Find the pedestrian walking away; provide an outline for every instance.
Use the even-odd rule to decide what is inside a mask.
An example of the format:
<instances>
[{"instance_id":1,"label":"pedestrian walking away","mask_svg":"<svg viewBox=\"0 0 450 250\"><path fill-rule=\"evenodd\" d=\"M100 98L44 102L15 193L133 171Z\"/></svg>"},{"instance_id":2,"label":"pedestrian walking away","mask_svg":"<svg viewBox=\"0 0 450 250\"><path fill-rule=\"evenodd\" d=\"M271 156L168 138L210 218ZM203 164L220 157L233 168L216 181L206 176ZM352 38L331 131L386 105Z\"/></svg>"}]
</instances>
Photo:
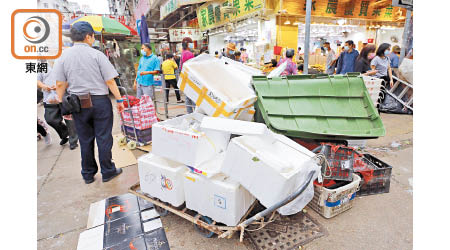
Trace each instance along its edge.
<instances>
[{"instance_id":1,"label":"pedestrian walking away","mask_svg":"<svg viewBox=\"0 0 450 250\"><path fill-rule=\"evenodd\" d=\"M385 82L387 88L387 86L388 82L391 89L393 86L392 69L391 69L389 56L390 52L390 44L386 43L382 43L378 48L376 52L376 55L371 62L371 67L373 70L377 70L376 74L374 75L375 77L383 79Z\"/></svg>"},{"instance_id":2,"label":"pedestrian walking away","mask_svg":"<svg viewBox=\"0 0 450 250\"><path fill-rule=\"evenodd\" d=\"M70 117L66 117L69 119L64 119L61 113L61 109L58 103L58 100L56 92L56 82L51 65L48 62L47 73L38 73L37 79L37 85L43 92L44 113L44 117L46 121L51 127L55 129L61 140L59 145L65 145L69 140L70 149L72 150L78 147L78 135L77 137L75 126Z\"/></svg>"},{"instance_id":3,"label":"pedestrian walking away","mask_svg":"<svg viewBox=\"0 0 450 250\"><path fill-rule=\"evenodd\" d=\"M169 90L171 86L175 89L176 98L178 103L182 103L183 102L181 99L179 90L177 84L175 73L175 71L178 67L174 60L174 56L171 53L167 54L167 58L163 63L161 67L164 77L166 84L165 89L166 87L166 100L168 103L169 99Z\"/></svg>"},{"instance_id":4,"label":"pedestrian walking away","mask_svg":"<svg viewBox=\"0 0 450 250\"><path fill-rule=\"evenodd\" d=\"M138 92L136 93L138 99L143 95L147 95L154 99L153 87L154 83L154 75L160 73L160 61L156 55L152 54L152 49L150 44L146 43L141 45L141 52L142 56L139 61L139 65L138 67L136 79L135 78L133 89Z\"/></svg>"},{"instance_id":5,"label":"pedestrian walking away","mask_svg":"<svg viewBox=\"0 0 450 250\"><path fill-rule=\"evenodd\" d=\"M351 40L349 40L345 42L344 50L340 55L338 60L336 74L345 74L350 72L354 72L354 67L357 56L358 57L359 53L355 48L354 42Z\"/></svg>"},{"instance_id":6,"label":"pedestrian walking away","mask_svg":"<svg viewBox=\"0 0 450 250\"><path fill-rule=\"evenodd\" d=\"M194 58L194 54L188 49L193 49L193 42L191 38L188 37L183 39L182 46L181 60L180 71L181 72L183 65L185 62L193 58ZM186 96L185 98L186 104L187 113L191 113L194 111L195 103L191 99Z\"/></svg>"},{"instance_id":7,"label":"pedestrian walking away","mask_svg":"<svg viewBox=\"0 0 450 250\"><path fill-rule=\"evenodd\" d=\"M63 96L66 91L73 97L78 96L81 106L79 110L73 111L72 115L75 122L77 132L79 137L81 153L81 174L86 184L93 183L95 174L99 171L94 154L94 139L97 143L99 160L103 182L107 182L122 173L122 169L116 169L115 165L112 161L112 153L111 151L113 143L112 131L113 121L113 110L108 89L109 89L116 99L118 112L122 112L124 108L120 93L114 79L118 74L106 56L101 52L91 47L95 40L93 27L87 22L81 21L74 24L70 30L71 38L74 43L73 47L66 49L55 63L53 70L54 70L56 81L56 90L59 102L63 101Z\"/></svg>"}]
</instances>

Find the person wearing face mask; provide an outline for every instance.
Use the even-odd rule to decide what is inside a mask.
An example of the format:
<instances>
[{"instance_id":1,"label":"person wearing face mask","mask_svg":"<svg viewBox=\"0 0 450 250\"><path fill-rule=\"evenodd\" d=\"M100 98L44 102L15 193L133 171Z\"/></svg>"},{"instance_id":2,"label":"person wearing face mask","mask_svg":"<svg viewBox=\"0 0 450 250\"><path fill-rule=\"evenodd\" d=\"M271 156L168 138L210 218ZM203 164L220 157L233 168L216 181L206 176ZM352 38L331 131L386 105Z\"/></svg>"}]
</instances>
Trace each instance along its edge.
<instances>
[{"instance_id":1,"label":"person wearing face mask","mask_svg":"<svg viewBox=\"0 0 450 250\"><path fill-rule=\"evenodd\" d=\"M356 59L359 55L359 53L354 47L354 42L351 40L349 40L345 42L344 50L340 55L338 61L337 67L336 74L345 74L349 72L353 72Z\"/></svg>"},{"instance_id":2,"label":"person wearing face mask","mask_svg":"<svg viewBox=\"0 0 450 250\"><path fill-rule=\"evenodd\" d=\"M87 22L81 21L73 24L70 31L72 39L74 43L73 47L65 49L60 57L55 63L52 74L55 73L56 89L58 101L61 102L66 91L72 97L77 96L80 100L79 110L75 109L72 111L72 115L78 135L81 152L81 175L87 185L95 181L94 177L98 171L98 167L96 161L94 151L94 142L97 142L99 160L103 182L107 182L111 180L122 173L122 170L116 168L112 160L112 153L111 151L113 143L112 131L113 123L113 108L108 94L110 90L116 100L118 113L124 111L123 101L121 95L114 79L118 74L114 67L103 53L91 47L95 40L93 27Z\"/></svg>"},{"instance_id":3,"label":"person wearing face mask","mask_svg":"<svg viewBox=\"0 0 450 250\"><path fill-rule=\"evenodd\" d=\"M363 75L367 76L376 74L377 70L371 70L370 64L371 60L375 57L376 46L372 44L367 44L362 50L355 63L354 72L359 72Z\"/></svg>"},{"instance_id":4,"label":"person wearing face mask","mask_svg":"<svg viewBox=\"0 0 450 250\"><path fill-rule=\"evenodd\" d=\"M157 56L152 53L152 49L149 43L144 43L141 47L141 52L142 56L139 61L139 66L138 66L136 79L135 79L133 88L137 91L137 99L144 95L150 96L150 98L154 99L153 87L154 83L154 75L159 73L160 69L160 61Z\"/></svg>"},{"instance_id":5,"label":"person wearing face mask","mask_svg":"<svg viewBox=\"0 0 450 250\"><path fill-rule=\"evenodd\" d=\"M236 60L236 58L234 54L235 54L236 49L236 45L233 43L228 43L225 54L227 55L225 56L233 60Z\"/></svg>"},{"instance_id":6,"label":"person wearing face mask","mask_svg":"<svg viewBox=\"0 0 450 250\"><path fill-rule=\"evenodd\" d=\"M391 69L389 56L390 52L390 44L386 43L382 43L378 48L376 52L376 55L371 62L371 67L373 70L377 70L376 74L374 76L378 78L380 78L384 80L386 84L389 83L391 88L393 87L392 69Z\"/></svg>"}]
</instances>

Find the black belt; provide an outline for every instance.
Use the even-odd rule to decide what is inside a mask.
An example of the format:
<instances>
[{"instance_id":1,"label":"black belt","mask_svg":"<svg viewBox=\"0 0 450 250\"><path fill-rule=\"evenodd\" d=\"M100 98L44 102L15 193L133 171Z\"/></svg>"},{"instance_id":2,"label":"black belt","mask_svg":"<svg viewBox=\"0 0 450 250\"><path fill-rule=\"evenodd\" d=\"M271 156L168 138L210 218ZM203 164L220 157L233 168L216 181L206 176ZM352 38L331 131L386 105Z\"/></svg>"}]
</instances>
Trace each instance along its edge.
<instances>
[{"instance_id":1,"label":"black belt","mask_svg":"<svg viewBox=\"0 0 450 250\"><path fill-rule=\"evenodd\" d=\"M60 107L59 106L59 104L53 104L45 103L44 101L44 108Z\"/></svg>"},{"instance_id":2,"label":"black belt","mask_svg":"<svg viewBox=\"0 0 450 250\"><path fill-rule=\"evenodd\" d=\"M91 99L101 99L106 97L107 99L108 97L108 95L91 95Z\"/></svg>"}]
</instances>

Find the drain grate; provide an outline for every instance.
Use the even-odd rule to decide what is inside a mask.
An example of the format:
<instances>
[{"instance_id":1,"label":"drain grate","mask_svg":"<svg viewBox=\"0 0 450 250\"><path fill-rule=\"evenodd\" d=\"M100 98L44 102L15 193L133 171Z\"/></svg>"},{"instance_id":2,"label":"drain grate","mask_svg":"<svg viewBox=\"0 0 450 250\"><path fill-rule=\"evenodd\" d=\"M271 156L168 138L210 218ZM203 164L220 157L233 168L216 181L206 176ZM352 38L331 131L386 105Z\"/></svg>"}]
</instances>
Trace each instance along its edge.
<instances>
[{"instance_id":1,"label":"drain grate","mask_svg":"<svg viewBox=\"0 0 450 250\"><path fill-rule=\"evenodd\" d=\"M298 249L298 247L303 245L327 234L326 230L317 222L307 214L301 212L291 216L281 216L277 213L275 221L269 224L261 230L255 231L246 231L245 241L248 248L255 250L279 250ZM253 225L248 229L252 230L259 226Z\"/></svg>"}]
</instances>

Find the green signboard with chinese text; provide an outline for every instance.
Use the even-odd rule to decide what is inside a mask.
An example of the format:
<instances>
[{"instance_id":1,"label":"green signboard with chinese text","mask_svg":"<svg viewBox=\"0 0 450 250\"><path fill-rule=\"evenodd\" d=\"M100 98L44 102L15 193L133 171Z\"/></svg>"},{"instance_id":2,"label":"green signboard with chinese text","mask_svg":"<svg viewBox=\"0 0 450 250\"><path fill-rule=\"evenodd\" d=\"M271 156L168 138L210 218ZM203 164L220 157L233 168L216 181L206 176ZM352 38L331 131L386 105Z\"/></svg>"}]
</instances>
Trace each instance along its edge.
<instances>
[{"instance_id":1,"label":"green signboard with chinese text","mask_svg":"<svg viewBox=\"0 0 450 250\"><path fill-rule=\"evenodd\" d=\"M225 0L219 1L208 2L199 7L197 11L197 14L199 26L202 31L223 25L229 22L245 16L252 13L263 9L264 4L264 0ZM223 13L223 6L233 6L235 7L235 11L232 13Z\"/></svg>"}]
</instances>

